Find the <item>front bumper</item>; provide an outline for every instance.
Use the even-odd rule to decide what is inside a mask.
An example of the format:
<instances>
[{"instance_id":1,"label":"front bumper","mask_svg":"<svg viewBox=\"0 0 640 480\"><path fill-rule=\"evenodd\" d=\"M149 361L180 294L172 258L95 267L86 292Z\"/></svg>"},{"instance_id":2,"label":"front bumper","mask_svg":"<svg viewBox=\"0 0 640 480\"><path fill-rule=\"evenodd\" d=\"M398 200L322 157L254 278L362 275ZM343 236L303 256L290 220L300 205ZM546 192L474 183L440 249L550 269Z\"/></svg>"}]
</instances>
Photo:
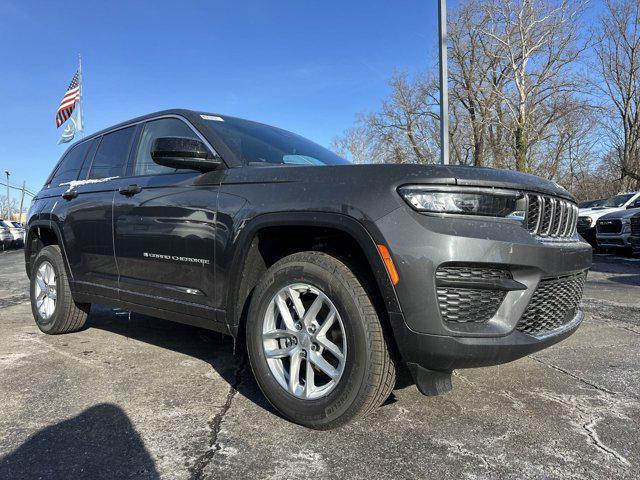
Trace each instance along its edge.
<instances>
[{"instance_id":1,"label":"front bumper","mask_svg":"<svg viewBox=\"0 0 640 480\"><path fill-rule=\"evenodd\" d=\"M572 333L580 323L583 314L577 310L573 319L559 328L540 336L529 335L516 329L518 322L527 308L541 280L587 271L591 264L591 247L576 235L567 241L543 242L514 221L490 220L474 217L456 217L419 214L408 208L401 208L374 222L381 236L391 252L400 278L396 290L401 310L390 315L396 341L404 360L434 370L445 370L498 364L514 360L558 342ZM451 323L443 320L438 301L435 273L439 266L451 262L467 264L500 266L509 269L515 281L524 288L507 292L495 314L485 323Z\"/></svg>"},{"instance_id":2,"label":"front bumper","mask_svg":"<svg viewBox=\"0 0 640 480\"><path fill-rule=\"evenodd\" d=\"M635 253L640 252L640 236L632 235L629 239L630 245Z\"/></svg>"},{"instance_id":3,"label":"front bumper","mask_svg":"<svg viewBox=\"0 0 640 480\"><path fill-rule=\"evenodd\" d=\"M626 248L631 246L630 241L631 233L625 233L607 234L597 233L597 243L599 247L609 247Z\"/></svg>"}]
</instances>

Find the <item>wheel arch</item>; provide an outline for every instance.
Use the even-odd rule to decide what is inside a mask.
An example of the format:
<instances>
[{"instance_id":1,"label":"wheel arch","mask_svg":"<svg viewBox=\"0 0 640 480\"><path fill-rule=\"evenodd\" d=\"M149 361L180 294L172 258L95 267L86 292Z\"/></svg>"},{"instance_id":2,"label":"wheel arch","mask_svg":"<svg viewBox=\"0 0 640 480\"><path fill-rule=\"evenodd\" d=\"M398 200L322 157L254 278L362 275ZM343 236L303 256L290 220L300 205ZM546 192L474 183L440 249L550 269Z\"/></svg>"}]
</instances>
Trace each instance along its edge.
<instances>
[{"instance_id":1,"label":"wheel arch","mask_svg":"<svg viewBox=\"0 0 640 480\"><path fill-rule=\"evenodd\" d=\"M264 256L260 254L259 248L260 234L270 229L303 229L307 231L315 229L325 229L330 232L336 232L353 241L352 247L357 247L359 251L355 252L364 262L365 273L370 275L381 308L384 308L384 313L401 312L397 297L383 260L371 235L361 223L353 218L342 214L319 212L279 212L259 215L246 223L237 238L234 253L232 257L226 298L228 326L233 335L237 336L242 327L243 317L246 312L252 291L264 271L268 268Z\"/></svg>"},{"instance_id":2,"label":"wheel arch","mask_svg":"<svg viewBox=\"0 0 640 480\"><path fill-rule=\"evenodd\" d=\"M29 278L31 274L31 266L37 254L43 246L54 245L58 245L62 251L63 261L67 276L71 279L73 278L62 239L63 237L57 224L54 222L46 221L36 221L30 224L25 239L24 249L25 261L25 267Z\"/></svg>"}]
</instances>

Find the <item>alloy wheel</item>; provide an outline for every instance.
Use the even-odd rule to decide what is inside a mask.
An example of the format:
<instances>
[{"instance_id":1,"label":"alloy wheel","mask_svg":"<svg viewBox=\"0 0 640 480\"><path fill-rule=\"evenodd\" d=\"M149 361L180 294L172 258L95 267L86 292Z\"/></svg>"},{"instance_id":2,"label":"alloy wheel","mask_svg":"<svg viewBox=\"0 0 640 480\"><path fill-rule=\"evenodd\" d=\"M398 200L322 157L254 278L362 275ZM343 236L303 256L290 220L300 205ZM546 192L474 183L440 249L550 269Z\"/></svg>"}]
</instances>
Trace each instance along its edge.
<instances>
[{"instance_id":1,"label":"alloy wheel","mask_svg":"<svg viewBox=\"0 0 640 480\"><path fill-rule=\"evenodd\" d=\"M337 385L344 370L347 352L347 344L343 321L333 302L319 289L306 283L295 283L282 288L272 298L263 319L262 337L264 353L271 372L282 388L299 399L308 400L318 399L329 394Z\"/></svg>"},{"instance_id":2,"label":"alloy wheel","mask_svg":"<svg viewBox=\"0 0 640 480\"><path fill-rule=\"evenodd\" d=\"M35 282L36 306L40 317L44 320L49 320L54 315L57 299L57 286L54 268L50 262L45 261L40 264L36 273Z\"/></svg>"}]
</instances>

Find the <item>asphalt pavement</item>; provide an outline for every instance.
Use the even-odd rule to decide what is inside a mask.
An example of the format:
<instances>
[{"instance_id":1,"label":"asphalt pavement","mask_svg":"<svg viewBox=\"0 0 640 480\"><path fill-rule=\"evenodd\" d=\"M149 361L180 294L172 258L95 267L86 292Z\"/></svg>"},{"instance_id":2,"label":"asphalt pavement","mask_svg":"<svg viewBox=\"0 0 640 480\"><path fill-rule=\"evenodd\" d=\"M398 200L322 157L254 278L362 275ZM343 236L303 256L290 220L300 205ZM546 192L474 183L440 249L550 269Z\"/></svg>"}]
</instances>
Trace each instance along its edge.
<instances>
[{"instance_id":1,"label":"asphalt pavement","mask_svg":"<svg viewBox=\"0 0 640 480\"><path fill-rule=\"evenodd\" d=\"M234 352L233 341L213 332L95 305L84 330L73 334L50 337L39 332L31 316L22 250L0 253L0 479L98 478L175 479L442 478L640 478L640 260L599 254L588 279L584 301L586 317L580 329L563 343L507 365L455 372L453 392L439 397L424 397L412 386L395 391L389 401L372 415L336 431L315 432L291 423L278 416L259 391L246 362Z\"/></svg>"}]
</instances>

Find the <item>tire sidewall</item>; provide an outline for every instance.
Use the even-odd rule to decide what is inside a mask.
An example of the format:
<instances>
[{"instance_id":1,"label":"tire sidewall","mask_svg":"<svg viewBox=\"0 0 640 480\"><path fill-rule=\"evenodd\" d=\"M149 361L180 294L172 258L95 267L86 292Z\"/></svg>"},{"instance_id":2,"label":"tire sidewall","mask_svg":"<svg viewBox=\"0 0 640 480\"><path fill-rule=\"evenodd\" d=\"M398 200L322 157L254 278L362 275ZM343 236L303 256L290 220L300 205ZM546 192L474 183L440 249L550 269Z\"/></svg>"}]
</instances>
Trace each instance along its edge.
<instances>
[{"instance_id":1,"label":"tire sidewall","mask_svg":"<svg viewBox=\"0 0 640 480\"><path fill-rule=\"evenodd\" d=\"M31 273L30 286L30 301L33 315L37 325L41 331L47 333L52 331L56 328L62 309L62 305L65 300L65 294L62 282L66 279L63 266L60 257L59 250L51 247L44 247L38 254L34 262ZM56 303L54 313L48 320L44 320L40 315L36 303L36 296L35 292L37 271L44 261L48 261L52 266L54 270L56 281Z\"/></svg>"},{"instance_id":2,"label":"tire sidewall","mask_svg":"<svg viewBox=\"0 0 640 480\"><path fill-rule=\"evenodd\" d=\"M369 335L365 326L364 314L346 280L337 272L331 272L317 264L301 261L296 261L278 266L267 272L254 293L247 322L247 342L249 358L259 386L276 409L286 416L302 423L321 424L328 423L342 416L350 410L357 411L359 407L360 393L366 383L370 361ZM347 352L345 368L337 385L329 394L318 399L308 400L299 399L283 389L271 372L265 357L262 338L263 318L271 300L279 290L293 283L306 283L319 289L332 300L342 319L347 343Z\"/></svg>"}]
</instances>

